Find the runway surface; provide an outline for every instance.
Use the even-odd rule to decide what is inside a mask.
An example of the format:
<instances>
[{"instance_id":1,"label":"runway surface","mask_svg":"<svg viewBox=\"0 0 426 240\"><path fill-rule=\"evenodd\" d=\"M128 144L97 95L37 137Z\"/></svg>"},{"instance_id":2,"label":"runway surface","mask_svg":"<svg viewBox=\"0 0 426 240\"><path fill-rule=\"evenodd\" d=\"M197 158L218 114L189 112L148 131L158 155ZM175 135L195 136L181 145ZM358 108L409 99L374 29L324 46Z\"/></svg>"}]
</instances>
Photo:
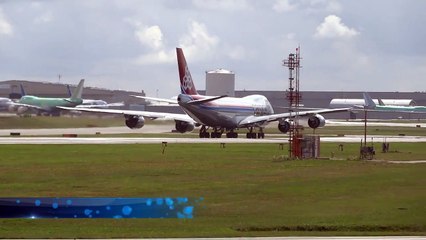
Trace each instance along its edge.
<instances>
[{"instance_id":1,"label":"runway surface","mask_svg":"<svg viewBox=\"0 0 426 240\"><path fill-rule=\"evenodd\" d=\"M375 126L396 127L411 127L424 128L426 127L426 123L412 122L398 122L380 121L376 120L378 121L368 121L367 124L369 126ZM364 122L359 120L357 121L332 120L326 120L326 127L329 126L364 126Z\"/></svg>"},{"instance_id":2,"label":"runway surface","mask_svg":"<svg viewBox=\"0 0 426 240\"><path fill-rule=\"evenodd\" d=\"M51 135L74 134L79 134L77 135L86 134L88 135L97 133L106 134L135 133L170 133L174 126L166 124L162 125L147 125L140 129L131 129L125 126L119 127L105 127L83 128L63 128L41 129L0 129L0 136L8 136L12 133L20 133L21 136Z\"/></svg>"},{"instance_id":3,"label":"runway surface","mask_svg":"<svg viewBox=\"0 0 426 240\"><path fill-rule=\"evenodd\" d=\"M127 137L70 137L0 137L0 144L155 144L164 142L171 143L234 143L288 143L288 138L271 138L261 139L231 138L210 139L188 138L183 137L169 138L153 138L149 137L145 138ZM388 142L426 142L426 137L419 137L401 136L397 137L381 136L376 137L369 137L367 141L381 143L385 141ZM359 142L363 139L363 136L345 136L341 137L322 137L320 142L338 142L342 143Z\"/></svg>"},{"instance_id":4,"label":"runway surface","mask_svg":"<svg viewBox=\"0 0 426 240\"><path fill-rule=\"evenodd\" d=\"M124 126L120 127L72 128L46 129L0 129L0 136L9 136L7 137L0 137L0 144L134 144L138 143L143 144L152 144L165 142L172 143L288 143L288 136L281 134L269 134L266 139L246 139L244 134L240 134L239 138L235 139L219 138L221 139L204 139L194 138L187 134L181 134L177 133L172 137L164 138L142 137L101 137L105 134L136 133L170 133L174 128L174 124L152 124L147 125L140 129L130 129ZM367 141L372 142L426 142L426 136L397 136L369 135ZM341 142L339 143L360 142L365 138L361 135L344 135L346 136L326 137L321 137L321 142ZM396 126L415 127L419 124L426 127L425 123L398 123L380 122L376 124L383 124L386 126ZM340 125L344 126L353 125L363 125L363 122L341 122L331 121L329 125ZM89 135L94 135L94 137L56 137L64 134ZM19 133L20 137L9 137L12 133ZM54 137L38 137L40 136L56 136Z\"/></svg>"}]
</instances>

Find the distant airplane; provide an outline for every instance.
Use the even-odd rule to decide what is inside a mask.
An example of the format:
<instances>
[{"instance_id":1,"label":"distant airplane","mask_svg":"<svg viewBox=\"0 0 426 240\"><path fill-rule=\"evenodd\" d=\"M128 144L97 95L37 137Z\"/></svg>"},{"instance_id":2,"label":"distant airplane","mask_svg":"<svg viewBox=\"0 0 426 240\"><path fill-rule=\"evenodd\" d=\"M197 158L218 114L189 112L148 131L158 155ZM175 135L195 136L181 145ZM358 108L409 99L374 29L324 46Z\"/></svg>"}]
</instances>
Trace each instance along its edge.
<instances>
[{"instance_id":1,"label":"distant airplane","mask_svg":"<svg viewBox=\"0 0 426 240\"><path fill-rule=\"evenodd\" d=\"M278 121L278 129L285 134L290 129L291 123L290 119L294 117L296 113L292 112L288 113L275 114L271 105L266 97L261 95L250 95L245 97L239 98L223 96L209 96L199 95L195 87L182 50L181 48L176 48L181 90L181 94L178 95L177 102L188 115L182 114L154 113L160 116L168 116L176 121L176 129L181 133L193 130L196 125L201 127L199 134L199 138L220 138L222 134L226 131L226 137L231 138L239 137L234 130L242 128L247 128L249 132L246 135L247 138L264 138L263 127L271 121ZM143 127L144 117L154 116L152 112L123 110L78 108L82 111L110 113L120 113L125 115L126 119L126 126L133 128L136 126ZM340 109L324 109L309 111L298 112L302 122L306 122L306 125L314 129L325 125L325 118L319 113L328 113L346 111L350 108L342 108ZM77 108L63 108L64 109L74 110ZM258 134L253 130L259 129ZM211 133L207 130L211 128Z\"/></svg>"},{"instance_id":2,"label":"distant airplane","mask_svg":"<svg viewBox=\"0 0 426 240\"><path fill-rule=\"evenodd\" d=\"M110 103L105 102L107 101L96 99L84 99L83 97L82 101L83 100L82 104L75 106L77 108L105 108L116 107L120 107L124 106L124 102ZM69 85L66 85L69 96L73 95L72 94L71 90Z\"/></svg>"},{"instance_id":3,"label":"distant airplane","mask_svg":"<svg viewBox=\"0 0 426 240\"><path fill-rule=\"evenodd\" d=\"M366 101L362 98L356 99L343 99L335 98L330 101L329 107L332 108L338 108L358 106L363 106L365 102ZM411 99L381 99L382 102L387 105L396 106L415 106L415 101ZM373 99L373 100L376 105L380 104L378 99Z\"/></svg>"},{"instance_id":4,"label":"distant airplane","mask_svg":"<svg viewBox=\"0 0 426 240\"><path fill-rule=\"evenodd\" d=\"M59 106L74 107L82 103L82 97L81 99L84 83L84 79L81 79L77 87L69 98L48 98L28 95L27 96L21 84L22 97L18 101L14 103L10 110L19 113L17 114L22 114L28 111L32 111L33 110L40 114L49 114L53 115L58 116L60 111Z\"/></svg>"},{"instance_id":5,"label":"distant airplane","mask_svg":"<svg viewBox=\"0 0 426 240\"><path fill-rule=\"evenodd\" d=\"M0 97L0 111L8 111L11 107L12 105L13 107L14 103L10 98L6 98Z\"/></svg>"},{"instance_id":6,"label":"distant airplane","mask_svg":"<svg viewBox=\"0 0 426 240\"><path fill-rule=\"evenodd\" d=\"M159 104L163 106L165 105L170 106L176 106L178 105L177 96L175 96L169 99L160 98L150 97L145 96L131 95L131 96L142 99L147 100L148 100L149 104L152 105L159 105L154 102L162 103L164 104Z\"/></svg>"},{"instance_id":7,"label":"distant airplane","mask_svg":"<svg viewBox=\"0 0 426 240\"><path fill-rule=\"evenodd\" d=\"M416 113L426 113L426 106L403 106L385 105L381 99L378 99L379 104L377 105L373 100L367 92L363 93L364 101L364 105L362 106L355 106L357 109L364 108L369 111L383 112L387 112Z\"/></svg>"}]
</instances>

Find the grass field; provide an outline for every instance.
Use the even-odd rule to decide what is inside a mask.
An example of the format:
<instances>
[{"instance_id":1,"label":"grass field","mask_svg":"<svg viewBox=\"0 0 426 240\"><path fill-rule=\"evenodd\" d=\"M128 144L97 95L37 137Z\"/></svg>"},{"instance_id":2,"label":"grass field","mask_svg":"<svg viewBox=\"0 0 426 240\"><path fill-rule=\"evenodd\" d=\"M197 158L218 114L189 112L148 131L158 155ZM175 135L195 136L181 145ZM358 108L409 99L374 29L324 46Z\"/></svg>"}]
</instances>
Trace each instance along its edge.
<instances>
[{"instance_id":1,"label":"grass field","mask_svg":"<svg viewBox=\"0 0 426 240\"><path fill-rule=\"evenodd\" d=\"M348 160L285 160L286 150L280 150L277 144L227 144L225 149L215 144L169 144L163 155L159 145L0 145L1 156L0 173L0 191L2 197L176 197L204 197L203 201L195 208L195 218L191 220L161 219L0 219L0 238L96 238L170 237L278 236L300 235L426 235L426 164L394 164L379 162ZM391 150L400 149L392 153L377 153L377 159L403 160L426 159L426 150L423 143L415 144L391 144ZM337 144L323 144L322 155L327 156L333 151L336 159L355 159L358 155L358 144L345 144L343 153L338 151Z\"/></svg>"}]
</instances>

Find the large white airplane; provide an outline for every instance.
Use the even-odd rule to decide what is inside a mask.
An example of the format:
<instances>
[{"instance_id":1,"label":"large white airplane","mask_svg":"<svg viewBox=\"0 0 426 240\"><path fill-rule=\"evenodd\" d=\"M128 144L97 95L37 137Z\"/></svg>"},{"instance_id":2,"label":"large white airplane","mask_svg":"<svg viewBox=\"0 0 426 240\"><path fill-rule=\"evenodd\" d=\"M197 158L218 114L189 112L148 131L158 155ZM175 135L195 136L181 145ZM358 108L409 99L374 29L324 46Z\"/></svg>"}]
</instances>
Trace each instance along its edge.
<instances>
[{"instance_id":1,"label":"large white airplane","mask_svg":"<svg viewBox=\"0 0 426 240\"><path fill-rule=\"evenodd\" d=\"M182 133L192 131L195 126L201 126L199 134L199 138L220 138L225 131L227 138L235 138L239 135L234 131L238 129L244 128L248 129L247 138L264 138L263 128L270 122L278 120L278 128L281 132L285 133L289 131L291 126L291 119L297 114L294 112L275 114L271 105L266 97L262 95L251 95L241 98L222 96L207 96L198 94L194 84L181 47L176 49L181 90L181 94L178 95L177 102L187 114L177 114L154 112L124 110L102 109L78 108L79 111L124 114L126 125L131 128L141 128L144 124L144 118L162 118L175 120L176 124L176 130ZM325 125L325 119L320 113L326 113L346 111L350 108L341 108L339 109L320 109L298 112L301 122L314 129ZM63 109L76 110L75 108L62 107Z\"/></svg>"}]
</instances>

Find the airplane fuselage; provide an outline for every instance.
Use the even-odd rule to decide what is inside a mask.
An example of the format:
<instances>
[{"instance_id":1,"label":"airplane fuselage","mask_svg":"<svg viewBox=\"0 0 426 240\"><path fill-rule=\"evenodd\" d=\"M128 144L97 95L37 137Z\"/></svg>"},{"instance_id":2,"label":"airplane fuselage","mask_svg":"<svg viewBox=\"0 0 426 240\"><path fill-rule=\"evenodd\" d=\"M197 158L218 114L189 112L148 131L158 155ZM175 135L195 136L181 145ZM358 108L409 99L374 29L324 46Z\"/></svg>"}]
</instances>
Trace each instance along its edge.
<instances>
[{"instance_id":1,"label":"airplane fuselage","mask_svg":"<svg viewBox=\"0 0 426 240\"><path fill-rule=\"evenodd\" d=\"M82 99L77 99L73 100L64 98L46 98L27 95L22 97L19 101L19 103L24 104L36 106L46 110L46 111L50 111L56 109L57 106L73 107L82 103Z\"/></svg>"},{"instance_id":2,"label":"airplane fuselage","mask_svg":"<svg viewBox=\"0 0 426 240\"><path fill-rule=\"evenodd\" d=\"M211 96L193 95L180 94L178 97L178 102L185 112L200 124L212 127L220 127L230 129L238 128L240 122L248 116L258 116L269 115L274 113L273 109L267 98L261 95L250 95L242 98L224 97L219 99L198 104L192 104L191 101L212 98Z\"/></svg>"},{"instance_id":3,"label":"airplane fuselage","mask_svg":"<svg viewBox=\"0 0 426 240\"><path fill-rule=\"evenodd\" d=\"M383 106L379 105L376 105L376 110L386 111L397 112L406 112L411 113L409 112L418 113L426 113L426 106L393 106L387 105Z\"/></svg>"}]
</instances>

